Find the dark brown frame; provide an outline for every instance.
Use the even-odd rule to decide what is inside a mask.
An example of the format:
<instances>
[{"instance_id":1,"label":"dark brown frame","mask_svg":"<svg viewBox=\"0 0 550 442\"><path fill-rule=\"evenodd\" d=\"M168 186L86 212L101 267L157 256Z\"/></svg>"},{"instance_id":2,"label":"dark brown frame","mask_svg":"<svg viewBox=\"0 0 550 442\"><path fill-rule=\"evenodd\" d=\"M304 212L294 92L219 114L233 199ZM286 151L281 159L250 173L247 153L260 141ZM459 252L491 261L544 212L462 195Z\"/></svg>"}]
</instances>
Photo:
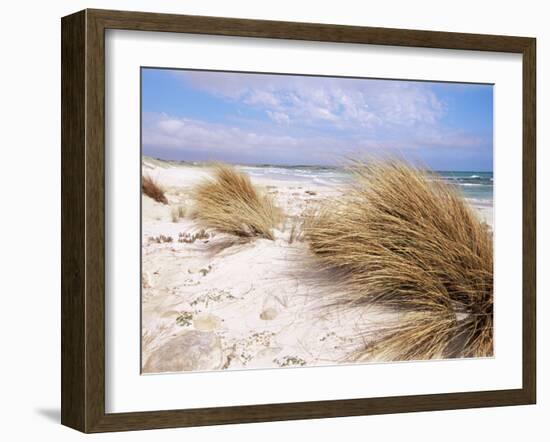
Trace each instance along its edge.
<instances>
[{"instance_id":1,"label":"dark brown frame","mask_svg":"<svg viewBox=\"0 0 550 442\"><path fill-rule=\"evenodd\" d=\"M62 396L61 423L84 432L98 432L316 418L529 404L536 402L536 42L534 38L286 22L100 10L85 10L62 18L62 338ZM398 46L520 53L523 58L523 378L521 389L291 403L107 414L105 408L105 306L104 302L105 198L105 121L104 46L106 29L153 31Z\"/></svg>"}]
</instances>

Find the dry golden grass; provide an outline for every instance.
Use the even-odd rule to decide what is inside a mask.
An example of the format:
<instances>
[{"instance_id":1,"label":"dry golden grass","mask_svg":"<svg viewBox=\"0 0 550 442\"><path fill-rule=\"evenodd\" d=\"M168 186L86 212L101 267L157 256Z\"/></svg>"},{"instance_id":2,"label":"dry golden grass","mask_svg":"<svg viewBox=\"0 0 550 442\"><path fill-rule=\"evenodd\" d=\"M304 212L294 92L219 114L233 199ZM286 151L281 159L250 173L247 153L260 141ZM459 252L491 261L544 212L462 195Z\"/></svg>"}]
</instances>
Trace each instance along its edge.
<instances>
[{"instance_id":1,"label":"dry golden grass","mask_svg":"<svg viewBox=\"0 0 550 442\"><path fill-rule=\"evenodd\" d=\"M345 294L335 302L349 308L366 308L372 304L400 312L400 321L383 328L371 342L355 356L359 359L376 357L394 360L490 356L493 350L493 256L492 233L478 218L456 190L434 176L396 161L366 163L354 162L350 168L355 179L340 199L326 203L304 227L304 235L317 262L324 268L337 270Z\"/></svg>"},{"instance_id":2,"label":"dry golden grass","mask_svg":"<svg viewBox=\"0 0 550 442\"><path fill-rule=\"evenodd\" d=\"M180 206L173 207L171 211L171 216L172 222L176 223L177 222L181 219L185 218L186 214L186 207L183 205L178 205Z\"/></svg>"},{"instance_id":3,"label":"dry golden grass","mask_svg":"<svg viewBox=\"0 0 550 442\"><path fill-rule=\"evenodd\" d=\"M292 244L296 242L301 242L303 239L303 227L306 221L306 214L302 214L304 215L291 217L286 219L288 227L285 222L285 231L287 227L289 228L288 243Z\"/></svg>"},{"instance_id":4,"label":"dry golden grass","mask_svg":"<svg viewBox=\"0 0 550 442\"><path fill-rule=\"evenodd\" d=\"M226 233L242 237L261 237L274 240L273 231L283 220L283 213L276 205L273 198L269 195L262 194L252 183L247 175L238 171L233 166L218 164L213 167L212 178L198 185L194 190L193 195L195 200L194 209L194 217L207 228L211 228Z\"/></svg>"},{"instance_id":5,"label":"dry golden grass","mask_svg":"<svg viewBox=\"0 0 550 442\"><path fill-rule=\"evenodd\" d=\"M143 175L142 178L141 185L142 189L142 193L143 193L151 198L156 201L164 204L168 204L168 201L165 195L165 191L157 181L149 175Z\"/></svg>"}]
</instances>

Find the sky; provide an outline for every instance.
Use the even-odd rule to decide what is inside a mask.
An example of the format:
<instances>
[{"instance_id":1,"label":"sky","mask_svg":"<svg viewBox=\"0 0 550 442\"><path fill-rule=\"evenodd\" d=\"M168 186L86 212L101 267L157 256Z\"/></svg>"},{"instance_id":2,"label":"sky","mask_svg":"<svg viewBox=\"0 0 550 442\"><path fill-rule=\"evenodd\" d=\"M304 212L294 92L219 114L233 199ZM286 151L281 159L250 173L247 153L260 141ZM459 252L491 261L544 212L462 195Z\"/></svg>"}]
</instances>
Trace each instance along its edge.
<instances>
[{"instance_id":1,"label":"sky","mask_svg":"<svg viewBox=\"0 0 550 442\"><path fill-rule=\"evenodd\" d=\"M291 75L142 68L142 151L144 155L165 159L193 161L223 161L240 164L313 165L340 165L351 157L396 157L436 170L493 171L493 85Z\"/></svg>"}]
</instances>

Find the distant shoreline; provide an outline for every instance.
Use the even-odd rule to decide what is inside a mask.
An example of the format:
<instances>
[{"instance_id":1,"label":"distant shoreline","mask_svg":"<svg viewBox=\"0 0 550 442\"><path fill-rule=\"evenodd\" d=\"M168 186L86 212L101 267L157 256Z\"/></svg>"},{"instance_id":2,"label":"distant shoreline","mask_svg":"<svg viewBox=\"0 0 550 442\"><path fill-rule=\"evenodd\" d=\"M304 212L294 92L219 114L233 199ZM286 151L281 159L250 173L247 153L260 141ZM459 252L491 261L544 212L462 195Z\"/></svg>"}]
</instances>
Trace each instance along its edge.
<instances>
[{"instance_id":1,"label":"distant shoreline","mask_svg":"<svg viewBox=\"0 0 550 442\"><path fill-rule=\"evenodd\" d=\"M233 165L255 178L269 179L284 182L301 182L323 187L344 184L350 181L351 176L345 166L301 165L282 165L260 164L254 165L238 163ZM484 171L432 171L449 184L455 186L472 205L485 211L493 208L493 173ZM181 160L165 160L142 155L142 163L147 167L191 167L199 169L209 167L215 162L193 162Z\"/></svg>"},{"instance_id":2,"label":"distant shoreline","mask_svg":"<svg viewBox=\"0 0 550 442\"><path fill-rule=\"evenodd\" d=\"M233 165L233 166L267 168L271 167L282 168L287 168L291 169L296 168L327 169L343 169L347 167L343 165L308 164L288 164L266 163L255 163L235 162L223 160L221 162ZM142 155L142 161L150 161L191 166L204 167L216 162L218 160L212 160L196 161L176 159L166 159L158 157L154 157L147 155ZM488 174L493 174L493 171L483 170L431 170L439 174L452 173L469 173L473 174L477 173Z\"/></svg>"}]
</instances>

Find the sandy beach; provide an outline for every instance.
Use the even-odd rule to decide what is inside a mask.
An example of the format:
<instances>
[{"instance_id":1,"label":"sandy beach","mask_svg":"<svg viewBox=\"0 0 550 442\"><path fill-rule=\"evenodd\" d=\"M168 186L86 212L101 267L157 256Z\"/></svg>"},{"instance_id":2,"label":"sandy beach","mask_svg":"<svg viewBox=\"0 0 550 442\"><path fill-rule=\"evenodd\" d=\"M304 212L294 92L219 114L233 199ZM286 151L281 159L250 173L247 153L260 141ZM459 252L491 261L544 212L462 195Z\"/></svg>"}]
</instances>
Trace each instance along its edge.
<instances>
[{"instance_id":1,"label":"sandy beach","mask_svg":"<svg viewBox=\"0 0 550 442\"><path fill-rule=\"evenodd\" d=\"M272 195L288 217L286 222L274 232L275 240L261 239L243 241L229 235L203 229L192 217L192 188L208 177L209 167L143 158L143 173L155 178L165 188L168 204L160 203L142 195L142 360L144 373L207 370L309 366L345 363L350 352L364 343L364 331L388 320L388 313L370 309L361 317L325 305L327 300L338 291L329 278L310 270L308 266L309 255L306 243L293 238L292 220L324 198L338 196L336 187L309 180L250 175L254 184ZM492 206L480 205L475 208L482 219L492 226Z\"/></svg>"}]
</instances>

